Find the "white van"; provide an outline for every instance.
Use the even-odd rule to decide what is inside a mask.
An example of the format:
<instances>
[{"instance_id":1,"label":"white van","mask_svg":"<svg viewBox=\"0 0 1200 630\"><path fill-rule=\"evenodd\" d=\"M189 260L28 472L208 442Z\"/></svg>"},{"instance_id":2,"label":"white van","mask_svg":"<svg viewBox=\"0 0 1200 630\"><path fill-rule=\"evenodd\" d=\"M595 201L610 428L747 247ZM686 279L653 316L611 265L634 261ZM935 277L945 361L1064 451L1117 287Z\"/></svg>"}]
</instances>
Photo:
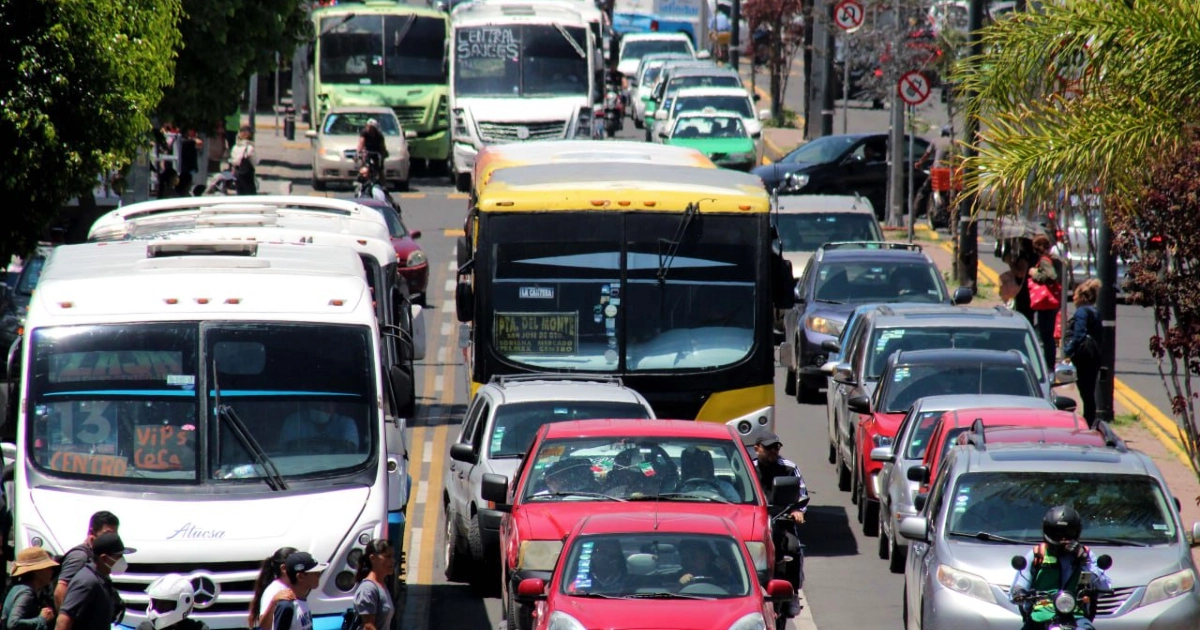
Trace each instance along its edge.
<instances>
[{"instance_id":1,"label":"white van","mask_svg":"<svg viewBox=\"0 0 1200 630\"><path fill-rule=\"evenodd\" d=\"M399 548L402 523L394 522L407 498L407 452L384 437L403 428L384 383L376 315L360 258L347 248L237 241L107 241L58 247L49 258L29 310L22 354L14 490L16 509L15 548L38 546L59 554L82 541L90 514L107 509L120 517L124 542L137 549L126 572L112 577L128 607L123 623L134 628L145 618L147 584L167 572L183 573L202 589L192 616L215 628L243 628L260 562L284 545L304 549L329 566L308 601L317 627L335 627L353 600L355 561L371 538L388 538Z\"/></svg>"}]
</instances>

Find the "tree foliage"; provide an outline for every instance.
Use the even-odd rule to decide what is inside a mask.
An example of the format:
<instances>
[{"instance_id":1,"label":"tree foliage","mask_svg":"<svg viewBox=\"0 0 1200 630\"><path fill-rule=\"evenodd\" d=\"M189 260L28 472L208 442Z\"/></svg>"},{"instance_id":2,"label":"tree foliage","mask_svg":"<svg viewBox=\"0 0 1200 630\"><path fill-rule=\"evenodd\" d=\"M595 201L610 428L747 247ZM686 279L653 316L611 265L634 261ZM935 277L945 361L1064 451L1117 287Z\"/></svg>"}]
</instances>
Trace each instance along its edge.
<instances>
[{"instance_id":1,"label":"tree foliage","mask_svg":"<svg viewBox=\"0 0 1200 630\"><path fill-rule=\"evenodd\" d=\"M752 34L763 28L768 35L761 41L752 36L747 48L749 58L754 59L758 54L756 47L765 46L771 96L776 124L782 124L782 105L793 61L803 45L805 10L814 0L749 0L742 5L742 12ZM820 4L824 0L816 0Z\"/></svg>"},{"instance_id":2,"label":"tree foliage","mask_svg":"<svg viewBox=\"0 0 1200 630\"><path fill-rule=\"evenodd\" d=\"M839 31L838 36L850 39L851 65L863 74L860 97L872 100L887 100L894 97L900 77L909 70L923 72L933 84L940 80L945 56L941 43L928 22L926 4L921 0L864 0L865 17L863 26L848 36ZM899 21L896 16L897 4L900 8Z\"/></svg>"},{"instance_id":3,"label":"tree foliage","mask_svg":"<svg viewBox=\"0 0 1200 630\"><path fill-rule=\"evenodd\" d=\"M179 0L0 0L0 125L0 187L9 210L0 228L0 260L29 252L60 209L70 198L91 193L100 176L131 162L150 128L150 116L170 81L178 38Z\"/></svg>"},{"instance_id":4,"label":"tree foliage","mask_svg":"<svg viewBox=\"0 0 1200 630\"><path fill-rule=\"evenodd\" d=\"M275 53L279 52L281 59L289 60L297 44L308 39L309 29L305 3L294 0L182 0L185 15L179 26L182 38L178 51L174 85L165 93L159 109L159 117L180 126L209 130L220 120L234 111L251 75L273 71L275 67Z\"/></svg>"}]
</instances>

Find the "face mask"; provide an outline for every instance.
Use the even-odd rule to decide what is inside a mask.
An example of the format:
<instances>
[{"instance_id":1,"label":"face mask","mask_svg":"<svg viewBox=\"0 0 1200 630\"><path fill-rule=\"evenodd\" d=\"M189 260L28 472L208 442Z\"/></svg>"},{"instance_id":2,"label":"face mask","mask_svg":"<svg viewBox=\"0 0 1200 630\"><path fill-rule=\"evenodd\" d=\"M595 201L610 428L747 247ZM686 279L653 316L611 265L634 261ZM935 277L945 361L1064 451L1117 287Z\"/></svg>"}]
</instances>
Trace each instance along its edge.
<instances>
[{"instance_id":1,"label":"face mask","mask_svg":"<svg viewBox=\"0 0 1200 630\"><path fill-rule=\"evenodd\" d=\"M110 573L116 575L123 574L128 568L128 561L122 556L116 560L113 564L110 565Z\"/></svg>"}]
</instances>

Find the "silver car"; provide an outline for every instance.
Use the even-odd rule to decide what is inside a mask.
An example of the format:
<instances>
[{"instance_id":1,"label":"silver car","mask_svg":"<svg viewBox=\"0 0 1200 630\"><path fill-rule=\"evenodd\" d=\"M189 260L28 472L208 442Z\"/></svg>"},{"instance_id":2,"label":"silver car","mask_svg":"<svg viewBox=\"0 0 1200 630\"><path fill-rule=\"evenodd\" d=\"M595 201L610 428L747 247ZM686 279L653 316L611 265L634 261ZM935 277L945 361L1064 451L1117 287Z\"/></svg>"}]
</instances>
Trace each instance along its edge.
<instances>
[{"instance_id":1,"label":"silver car","mask_svg":"<svg viewBox=\"0 0 1200 630\"><path fill-rule=\"evenodd\" d=\"M1042 519L1048 508L1069 504L1083 516L1082 542L1097 556L1107 554L1114 560L1107 572L1113 590L1098 597L1095 626L1104 630L1194 630L1200 615L1200 601L1191 549L1200 533L1200 522L1184 530L1177 505L1155 463L1147 455L1127 449L1118 439L1106 447L1039 443L987 445L985 440L954 447L933 481L929 497L919 496L922 512L901 522L899 533L910 541L906 565L903 612L906 629L1021 628L1021 617L1007 595L1015 576L1010 559L1026 553L1043 540Z\"/></svg>"},{"instance_id":2,"label":"silver car","mask_svg":"<svg viewBox=\"0 0 1200 630\"><path fill-rule=\"evenodd\" d=\"M939 418L947 411L975 408L1017 408L1055 410L1054 404L1044 399L1003 395L949 395L945 396L931 396L919 399L909 408L891 446L883 446L873 449L869 455L872 460L883 463L880 479L880 496L878 549L880 558L889 560L889 569L894 573L903 573L908 546L898 535L899 524L907 517L917 515L913 499L920 484L907 478L909 468L922 464L928 440L936 427Z\"/></svg>"},{"instance_id":3,"label":"silver car","mask_svg":"<svg viewBox=\"0 0 1200 630\"><path fill-rule=\"evenodd\" d=\"M492 509L480 492L484 474L499 474L514 479L522 459L540 428L547 423L589 419L654 419L655 415L646 399L615 377L578 375L541 374L520 376L497 376L478 390L467 411L460 434L450 448L442 500L445 516L445 562L447 579L482 585L494 583L499 571L499 534L502 512Z\"/></svg>"},{"instance_id":4,"label":"silver car","mask_svg":"<svg viewBox=\"0 0 1200 630\"><path fill-rule=\"evenodd\" d=\"M416 137L415 132L405 132L392 109L385 107L343 107L333 109L326 115L319 128L305 132L312 144L312 188L319 191L326 190L328 183L340 183L351 184L357 180L359 167L356 161L359 135L369 119L375 119L384 135L388 155L384 162L384 179L397 190L407 190L409 184L410 162L407 140Z\"/></svg>"}]
</instances>

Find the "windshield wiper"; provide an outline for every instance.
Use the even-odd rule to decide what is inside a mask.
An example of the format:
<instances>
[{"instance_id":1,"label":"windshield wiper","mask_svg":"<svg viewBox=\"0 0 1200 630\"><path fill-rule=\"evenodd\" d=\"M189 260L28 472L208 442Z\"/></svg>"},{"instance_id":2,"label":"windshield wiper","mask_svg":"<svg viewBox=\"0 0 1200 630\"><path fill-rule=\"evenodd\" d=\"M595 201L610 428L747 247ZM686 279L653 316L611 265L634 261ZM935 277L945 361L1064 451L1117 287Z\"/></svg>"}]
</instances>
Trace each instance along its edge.
<instances>
[{"instance_id":1,"label":"windshield wiper","mask_svg":"<svg viewBox=\"0 0 1200 630\"><path fill-rule=\"evenodd\" d=\"M568 594L573 597L595 598L604 599L625 599L624 596L601 594L602 593L584 592L573 592Z\"/></svg>"},{"instance_id":2,"label":"windshield wiper","mask_svg":"<svg viewBox=\"0 0 1200 630\"><path fill-rule=\"evenodd\" d=\"M217 376L218 372L217 362L214 358L213 365L213 379L215 415L220 419L224 419L230 425L231 431L238 440L255 459L255 463L260 467L264 474L262 478L273 491L287 490L287 484L273 462L231 406L220 404L220 390Z\"/></svg>"},{"instance_id":3,"label":"windshield wiper","mask_svg":"<svg viewBox=\"0 0 1200 630\"><path fill-rule=\"evenodd\" d=\"M416 17L415 15L410 15L408 19L396 35L394 43L391 45L398 50L400 44L404 39L415 23Z\"/></svg>"},{"instance_id":4,"label":"windshield wiper","mask_svg":"<svg viewBox=\"0 0 1200 630\"><path fill-rule=\"evenodd\" d=\"M1123 546L1146 547L1150 546L1149 544L1136 541L1121 539L1093 537L1079 539L1081 543L1092 544L1102 544L1116 546Z\"/></svg>"},{"instance_id":5,"label":"windshield wiper","mask_svg":"<svg viewBox=\"0 0 1200 630\"><path fill-rule=\"evenodd\" d=\"M699 600L710 601L715 598L696 595L677 593L663 591L662 592L630 594L624 597L627 599L678 599Z\"/></svg>"},{"instance_id":6,"label":"windshield wiper","mask_svg":"<svg viewBox=\"0 0 1200 630\"><path fill-rule=\"evenodd\" d=\"M583 49L574 39L561 24L557 23L552 24L558 31L570 44L580 58L586 59L587 55Z\"/></svg>"},{"instance_id":7,"label":"windshield wiper","mask_svg":"<svg viewBox=\"0 0 1200 630\"><path fill-rule=\"evenodd\" d=\"M836 300L832 300L820 298L814 298L814 302L830 304L843 304L843 301Z\"/></svg>"},{"instance_id":8,"label":"windshield wiper","mask_svg":"<svg viewBox=\"0 0 1200 630\"><path fill-rule=\"evenodd\" d=\"M658 239L660 249L658 270L656 276L660 283L664 285L671 267L681 245L682 241L691 222L698 213L698 202L694 202L687 205L678 225L674 237L670 240ZM664 243L667 247L666 253L661 252Z\"/></svg>"},{"instance_id":9,"label":"windshield wiper","mask_svg":"<svg viewBox=\"0 0 1200 630\"><path fill-rule=\"evenodd\" d=\"M973 533L954 531L950 531L949 535L958 537L969 538L991 542L1003 542L1015 544L1027 544L1034 541L1005 537L981 531Z\"/></svg>"},{"instance_id":10,"label":"windshield wiper","mask_svg":"<svg viewBox=\"0 0 1200 630\"><path fill-rule=\"evenodd\" d=\"M318 39L326 34L348 22L356 17L356 13L350 13L341 20L327 27L322 29L318 36Z\"/></svg>"},{"instance_id":11,"label":"windshield wiper","mask_svg":"<svg viewBox=\"0 0 1200 630\"><path fill-rule=\"evenodd\" d=\"M541 494L536 494L529 497L530 500L553 497L573 497L577 496L581 497L596 498L621 502L625 502L627 499L616 497L601 493L585 492L561 491L563 492L553 492Z\"/></svg>"},{"instance_id":12,"label":"windshield wiper","mask_svg":"<svg viewBox=\"0 0 1200 630\"><path fill-rule=\"evenodd\" d=\"M673 492L669 493L664 493L656 495L651 495L635 497L631 497L630 500L643 501L663 499L664 500L682 499L691 500L696 500L710 502L715 502L732 505L734 503L719 497L709 496L680 492Z\"/></svg>"}]
</instances>

